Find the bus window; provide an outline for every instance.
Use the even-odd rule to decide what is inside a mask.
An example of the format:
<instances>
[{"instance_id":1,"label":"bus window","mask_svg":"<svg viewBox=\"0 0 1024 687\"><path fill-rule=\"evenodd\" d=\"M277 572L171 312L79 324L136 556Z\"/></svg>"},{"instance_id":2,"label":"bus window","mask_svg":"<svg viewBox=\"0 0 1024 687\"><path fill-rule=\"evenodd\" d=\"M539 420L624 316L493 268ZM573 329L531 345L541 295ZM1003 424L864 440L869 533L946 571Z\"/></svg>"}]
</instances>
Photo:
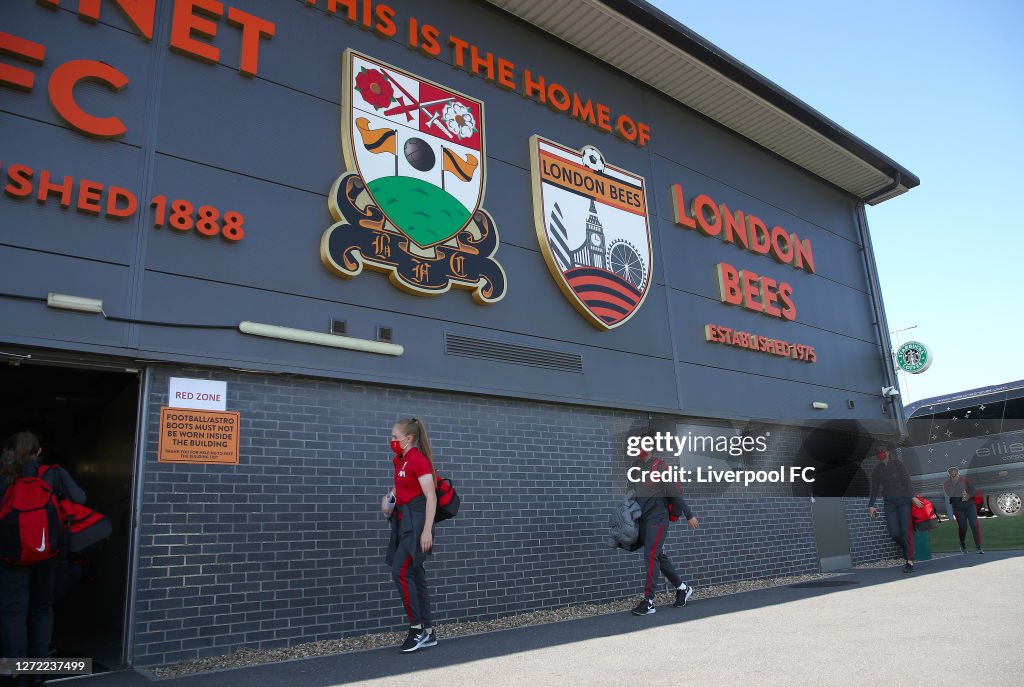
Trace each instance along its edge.
<instances>
[{"instance_id":1,"label":"bus window","mask_svg":"<svg viewBox=\"0 0 1024 687\"><path fill-rule=\"evenodd\" d=\"M965 409L962 416L962 424L958 428L962 437L990 436L1000 433L1000 424L1004 409L1004 402L985 403Z\"/></svg>"},{"instance_id":2,"label":"bus window","mask_svg":"<svg viewBox=\"0 0 1024 687\"><path fill-rule=\"evenodd\" d=\"M929 443L929 432L933 419L933 414L927 414L925 415L917 415L909 418L907 422L909 443L913 446L923 446Z\"/></svg>"},{"instance_id":3,"label":"bus window","mask_svg":"<svg viewBox=\"0 0 1024 687\"><path fill-rule=\"evenodd\" d=\"M1002 432L1011 432L1024 430L1024 396L1013 398L1009 398L1006 403L1005 411L1002 426Z\"/></svg>"}]
</instances>

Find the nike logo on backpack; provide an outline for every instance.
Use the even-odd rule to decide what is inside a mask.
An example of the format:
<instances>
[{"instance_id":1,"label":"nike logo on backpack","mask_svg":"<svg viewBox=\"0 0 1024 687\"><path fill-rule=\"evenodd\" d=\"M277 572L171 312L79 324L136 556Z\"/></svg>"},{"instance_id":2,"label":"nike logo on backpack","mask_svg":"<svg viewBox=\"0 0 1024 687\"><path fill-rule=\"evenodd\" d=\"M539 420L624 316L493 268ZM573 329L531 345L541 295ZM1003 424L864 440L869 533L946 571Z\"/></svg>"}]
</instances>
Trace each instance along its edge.
<instances>
[{"instance_id":1,"label":"nike logo on backpack","mask_svg":"<svg viewBox=\"0 0 1024 687\"><path fill-rule=\"evenodd\" d=\"M41 547L36 548L36 551L41 552L43 552L46 548L46 534L45 529L42 534L42 542L40 546Z\"/></svg>"}]
</instances>

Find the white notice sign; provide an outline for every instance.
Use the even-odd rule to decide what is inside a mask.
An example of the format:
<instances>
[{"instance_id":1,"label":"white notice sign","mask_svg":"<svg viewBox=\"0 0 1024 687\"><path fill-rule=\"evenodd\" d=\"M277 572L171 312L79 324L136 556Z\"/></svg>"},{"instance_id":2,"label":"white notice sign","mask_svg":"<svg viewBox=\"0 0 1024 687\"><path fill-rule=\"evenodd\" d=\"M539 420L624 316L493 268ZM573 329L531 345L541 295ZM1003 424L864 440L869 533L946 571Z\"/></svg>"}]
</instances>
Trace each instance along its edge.
<instances>
[{"instance_id":1,"label":"white notice sign","mask_svg":"<svg viewBox=\"0 0 1024 687\"><path fill-rule=\"evenodd\" d=\"M226 394L227 386L226 382L200 379L182 378L172 377L170 380L168 405L172 407L226 411Z\"/></svg>"}]
</instances>

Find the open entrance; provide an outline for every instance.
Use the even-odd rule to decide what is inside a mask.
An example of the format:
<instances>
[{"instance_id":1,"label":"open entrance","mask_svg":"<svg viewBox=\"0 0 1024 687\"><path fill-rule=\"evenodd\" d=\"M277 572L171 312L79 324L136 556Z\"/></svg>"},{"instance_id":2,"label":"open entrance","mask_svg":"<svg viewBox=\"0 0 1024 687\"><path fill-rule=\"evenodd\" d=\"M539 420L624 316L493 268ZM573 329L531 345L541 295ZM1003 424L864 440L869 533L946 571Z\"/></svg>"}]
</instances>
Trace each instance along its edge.
<instances>
[{"instance_id":1,"label":"open entrance","mask_svg":"<svg viewBox=\"0 0 1024 687\"><path fill-rule=\"evenodd\" d=\"M60 564L58 591L67 588L55 605L54 644L56 657L92 657L94 672L119 668L123 663L124 616L128 585L132 484L140 380L136 374L23 363L19 365L0 364L0 442L15 432L25 430L38 434L43 449L42 463L62 465L87 494L86 505L109 517L113 526L113 536L81 554L70 554L70 559Z\"/></svg>"}]
</instances>

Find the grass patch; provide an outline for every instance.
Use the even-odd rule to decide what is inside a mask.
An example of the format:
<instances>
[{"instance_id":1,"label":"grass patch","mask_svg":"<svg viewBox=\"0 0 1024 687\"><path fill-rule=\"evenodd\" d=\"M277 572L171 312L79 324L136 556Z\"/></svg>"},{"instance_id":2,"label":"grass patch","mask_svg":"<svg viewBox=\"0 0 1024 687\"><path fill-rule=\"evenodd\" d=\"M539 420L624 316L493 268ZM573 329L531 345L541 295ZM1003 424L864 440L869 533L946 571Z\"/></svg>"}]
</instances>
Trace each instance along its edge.
<instances>
[{"instance_id":1,"label":"grass patch","mask_svg":"<svg viewBox=\"0 0 1024 687\"><path fill-rule=\"evenodd\" d=\"M1024 517L995 517L991 518L979 518L979 528L981 533L982 545L985 550L1024 550ZM955 521L949 520L929 532L932 552L939 553L959 552L958 528ZM965 543L969 551L974 551L974 543L969 525L966 532Z\"/></svg>"}]
</instances>

